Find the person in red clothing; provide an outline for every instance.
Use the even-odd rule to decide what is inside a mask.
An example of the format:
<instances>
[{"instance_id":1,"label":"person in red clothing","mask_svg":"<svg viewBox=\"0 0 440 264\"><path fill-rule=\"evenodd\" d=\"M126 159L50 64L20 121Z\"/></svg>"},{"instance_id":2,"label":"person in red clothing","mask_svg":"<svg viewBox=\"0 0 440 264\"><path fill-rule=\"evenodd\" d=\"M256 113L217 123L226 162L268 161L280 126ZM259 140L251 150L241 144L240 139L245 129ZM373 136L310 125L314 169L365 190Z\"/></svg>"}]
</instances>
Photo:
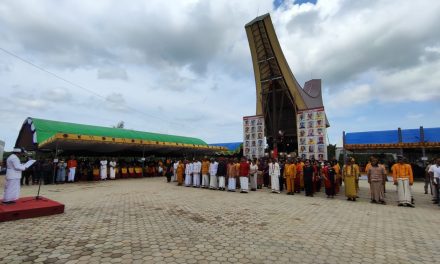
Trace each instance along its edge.
<instances>
[{"instance_id":1,"label":"person in red clothing","mask_svg":"<svg viewBox=\"0 0 440 264\"><path fill-rule=\"evenodd\" d=\"M72 155L70 158L67 163L68 173L68 182L74 182L75 178L76 171L77 165L77 160L74 159L76 158Z\"/></svg>"},{"instance_id":2,"label":"person in red clothing","mask_svg":"<svg viewBox=\"0 0 440 264\"><path fill-rule=\"evenodd\" d=\"M321 188L321 167L318 161L316 159L313 163L314 175L315 175L313 181L313 187L314 193L319 192L320 192Z\"/></svg>"},{"instance_id":3,"label":"person in red clothing","mask_svg":"<svg viewBox=\"0 0 440 264\"><path fill-rule=\"evenodd\" d=\"M239 174L240 181L241 193L248 193L248 178L250 169L250 165L248 161L244 158L243 157L240 163Z\"/></svg>"}]
</instances>

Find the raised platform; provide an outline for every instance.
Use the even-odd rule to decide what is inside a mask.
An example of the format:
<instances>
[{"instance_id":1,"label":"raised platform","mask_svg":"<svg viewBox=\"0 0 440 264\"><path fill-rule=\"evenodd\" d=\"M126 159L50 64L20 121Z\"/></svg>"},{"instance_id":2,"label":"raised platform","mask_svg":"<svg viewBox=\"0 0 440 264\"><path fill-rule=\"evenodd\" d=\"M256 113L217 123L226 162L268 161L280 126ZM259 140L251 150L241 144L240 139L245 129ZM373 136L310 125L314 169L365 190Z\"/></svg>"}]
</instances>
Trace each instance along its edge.
<instances>
[{"instance_id":1,"label":"raised platform","mask_svg":"<svg viewBox=\"0 0 440 264\"><path fill-rule=\"evenodd\" d=\"M36 217L47 216L51 215L64 213L65 205L57 202L40 196L38 200L33 197L26 197L18 199L15 204L9 204L5 205L0 203L0 222L16 220Z\"/></svg>"}]
</instances>

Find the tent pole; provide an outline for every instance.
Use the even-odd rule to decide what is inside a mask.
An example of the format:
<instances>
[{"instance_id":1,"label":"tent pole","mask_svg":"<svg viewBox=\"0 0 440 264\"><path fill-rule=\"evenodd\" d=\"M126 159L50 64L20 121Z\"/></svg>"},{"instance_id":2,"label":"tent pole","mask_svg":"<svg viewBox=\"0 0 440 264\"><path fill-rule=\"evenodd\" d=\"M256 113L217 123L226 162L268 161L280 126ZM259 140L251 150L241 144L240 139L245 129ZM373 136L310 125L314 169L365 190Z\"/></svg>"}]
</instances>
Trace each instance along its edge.
<instances>
[{"instance_id":1,"label":"tent pole","mask_svg":"<svg viewBox=\"0 0 440 264\"><path fill-rule=\"evenodd\" d=\"M42 179L41 178L41 173L39 173L39 178L38 176L39 181L39 185L37 193L37 196L34 198L37 200L41 199L40 194L39 196L40 192ZM37 161L38 163L38 150L36 150L35 157L35 158ZM41 171L41 166L40 169Z\"/></svg>"},{"instance_id":2,"label":"tent pole","mask_svg":"<svg viewBox=\"0 0 440 264\"><path fill-rule=\"evenodd\" d=\"M143 146L142 157L142 179L144 176L144 174L145 160L144 154L145 150L145 146Z\"/></svg>"},{"instance_id":3,"label":"tent pole","mask_svg":"<svg viewBox=\"0 0 440 264\"><path fill-rule=\"evenodd\" d=\"M57 159L58 153L58 141L56 144L55 155L54 160ZM54 165L53 170L53 182L52 182L54 185L55 181L56 167Z\"/></svg>"}]
</instances>

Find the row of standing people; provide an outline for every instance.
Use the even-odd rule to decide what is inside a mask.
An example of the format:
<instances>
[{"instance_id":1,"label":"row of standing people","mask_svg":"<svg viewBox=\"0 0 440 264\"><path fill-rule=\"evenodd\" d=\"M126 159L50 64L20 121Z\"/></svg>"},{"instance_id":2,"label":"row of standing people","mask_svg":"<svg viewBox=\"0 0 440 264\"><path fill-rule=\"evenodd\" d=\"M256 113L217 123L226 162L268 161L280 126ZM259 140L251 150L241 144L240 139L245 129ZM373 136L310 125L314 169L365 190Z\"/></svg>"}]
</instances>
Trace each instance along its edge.
<instances>
[{"instance_id":1,"label":"row of standing people","mask_svg":"<svg viewBox=\"0 0 440 264\"><path fill-rule=\"evenodd\" d=\"M149 162L143 167L141 162L127 162L123 160L119 161L114 158L107 160L106 158L96 159L88 159L84 158L77 160L72 155L69 159L61 158L53 160L51 159L38 159L30 169L23 172L23 176L21 179L21 185L38 184L41 180L44 184L61 183L70 183L78 181L93 181L123 178L134 178L158 176L162 162Z\"/></svg>"},{"instance_id":2,"label":"row of standing people","mask_svg":"<svg viewBox=\"0 0 440 264\"><path fill-rule=\"evenodd\" d=\"M170 181L174 176L179 185L233 191L239 186L242 193L246 193L250 190L254 191L260 186L264 185L270 188L273 193L280 193L285 183L288 195L299 193L304 190L306 196L313 197L315 192L319 192L323 184L327 198L333 198L340 190L340 186L344 183L345 195L349 201L355 201L359 196L359 187L360 169L353 158L348 158L341 170L336 160L319 162L315 160L288 159L285 163L280 163L275 159L269 159L267 163L263 160L229 159L220 158L217 162L214 158L210 160L178 161L169 169ZM398 162L392 166L393 183L397 186L398 206L414 207L414 201L411 194L411 190L414 180L411 167L403 157L399 157ZM387 174L385 167L376 158L372 158L366 169L368 181L370 185L370 199L372 203L386 204L385 197ZM267 178L271 179L269 184Z\"/></svg>"},{"instance_id":3,"label":"row of standing people","mask_svg":"<svg viewBox=\"0 0 440 264\"><path fill-rule=\"evenodd\" d=\"M219 160L211 159L198 160L188 161L189 160L175 162L169 173L168 181L171 182L175 178L179 185L223 190L234 191L239 187L242 193L247 193L249 190L254 191L265 186L271 189L272 193L280 193L286 184L287 194L292 195L295 193L299 193L304 189L307 196L313 196L313 192L320 191L323 182L329 199L339 192L339 187L341 183L340 168L336 161L330 162L325 162L324 166L319 166L317 161L304 160L289 160L285 163L278 163L277 159L261 160L257 159L251 160L247 160L243 157L241 160L220 158Z\"/></svg>"}]
</instances>

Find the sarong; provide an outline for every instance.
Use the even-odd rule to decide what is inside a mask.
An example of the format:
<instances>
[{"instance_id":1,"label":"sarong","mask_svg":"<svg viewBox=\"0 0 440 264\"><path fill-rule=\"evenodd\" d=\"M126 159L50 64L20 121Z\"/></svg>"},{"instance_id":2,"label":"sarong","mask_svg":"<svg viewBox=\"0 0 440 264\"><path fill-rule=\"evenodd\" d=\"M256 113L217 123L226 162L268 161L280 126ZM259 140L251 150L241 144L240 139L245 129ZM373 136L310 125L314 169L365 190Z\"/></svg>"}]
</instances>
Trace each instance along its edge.
<instances>
[{"instance_id":1,"label":"sarong","mask_svg":"<svg viewBox=\"0 0 440 264\"><path fill-rule=\"evenodd\" d=\"M383 183L380 181L372 181L370 184L370 186L371 200L378 201L383 201L384 199L384 194Z\"/></svg>"},{"instance_id":2,"label":"sarong","mask_svg":"<svg viewBox=\"0 0 440 264\"><path fill-rule=\"evenodd\" d=\"M195 173L193 175L193 186L196 187L200 187L200 175Z\"/></svg>"},{"instance_id":3,"label":"sarong","mask_svg":"<svg viewBox=\"0 0 440 264\"><path fill-rule=\"evenodd\" d=\"M234 191L235 193L236 185L236 179L231 177L228 180L228 190L230 191Z\"/></svg>"},{"instance_id":4,"label":"sarong","mask_svg":"<svg viewBox=\"0 0 440 264\"><path fill-rule=\"evenodd\" d=\"M212 189L217 189L218 187L217 180L217 176L215 175L211 175L210 178L209 183L209 187Z\"/></svg>"},{"instance_id":5,"label":"sarong","mask_svg":"<svg viewBox=\"0 0 440 264\"><path fill-rule=\"evenodd\" d=\"M250 186L251 190L256 190L257 188L257 180L258 176L256 175L259 173L256 173L250 176Z\"/></svg>"},{"instance_id":6,"label":"sarong","mask_svg":"<svg viewBox=\"0 0 440 264\"><path fill-rule=\"evenodd\" d=\"M279 177L275 176L271 176L271 188L273 192L278 192L278 193L280 192L279 183Z\"/></svg>"},{"instance_id":7,"label":"sarong","mask_svg":"<svg viewBox=\"0 0 440 264\"><path fill-rule=\"evenodd\" d=\"M240 177L240 181L241 191L244 192L248 192L248 177L242 176Z\"/></svg>"},{"instance_id":8,"label":"sarong","mask_svg":"<svg viewBox=\"0 0 440 264\"><path fill-rule=\"evenodd\" d=\"M209 176L207 174L203 174L202 177L202 187L208 187L209 185Z\"/></svg>"},{"instance_id":9,"label":"sarong","mask_svg":"<svg viewBox=\"0 0 440 264\"><path fill-rule=\"evenodd\" d=\"M409 181L408 179L398 179L397 182L397 190L398 200L399 204L411 204L411 192L410 188Z\"/></svg>"},{"instance_id":10,"label":"sarong","mask_svg":"<svg viewBox=\"0 0 440 264\"><path fill-rule=\"evenodd\" d=\"M218 181L219 185L218 183L218 188L222 189L225 188L225 176L218 176Z\"/></svg>"},{"instance_id":11,"label":"sarong","mask_svg":"<svg viewBox=\"0 0 440 264\"><path fill-rule=\"evenodd\" d=\"M185 177L185 186L190 186L192 183L192 178L191 174L186 174Z\"/></svg>"},{"instance_id":12,"label":"sarong","mask_svg":"<svg viewBox=\"0 0 440 264\"><path fill-rule=\"evenodd\" d=\"M357 198L357 194L356 183L355 177L345 177L344 183L345 185L345 194L347 198Z\"/></svg>"},{"instance_id":13,"label":"sarong","mask_svg":"<svg viewBox=\"0 0 440 264\"><path fill-rule=\"evenodd\" d=\"M69 168L68 178L68 182L74 182L75 175L76 169L76 167L73 167Z\"/></svg>"}]
</instances>

